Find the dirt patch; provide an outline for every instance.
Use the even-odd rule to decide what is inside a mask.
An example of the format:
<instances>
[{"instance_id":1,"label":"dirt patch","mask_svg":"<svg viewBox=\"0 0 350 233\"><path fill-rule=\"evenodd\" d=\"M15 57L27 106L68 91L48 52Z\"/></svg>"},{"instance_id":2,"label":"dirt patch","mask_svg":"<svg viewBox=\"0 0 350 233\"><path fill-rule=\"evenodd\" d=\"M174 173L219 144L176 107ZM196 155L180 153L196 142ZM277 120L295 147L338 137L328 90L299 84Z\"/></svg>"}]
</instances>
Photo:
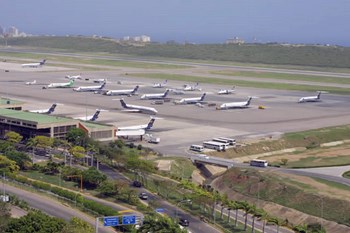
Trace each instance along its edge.
<instances>
[{"instance_id":1,"label":"dirt patch","mask_svg":"<svg viewBox=\"0 0 350 233\"><path fill-rule=\"evenodd\" d=\"M169 171L171 170L171 166L174 161L172 160L159 160L157 166L158 169L162 171Z\"/></svg>"}]
</instances>

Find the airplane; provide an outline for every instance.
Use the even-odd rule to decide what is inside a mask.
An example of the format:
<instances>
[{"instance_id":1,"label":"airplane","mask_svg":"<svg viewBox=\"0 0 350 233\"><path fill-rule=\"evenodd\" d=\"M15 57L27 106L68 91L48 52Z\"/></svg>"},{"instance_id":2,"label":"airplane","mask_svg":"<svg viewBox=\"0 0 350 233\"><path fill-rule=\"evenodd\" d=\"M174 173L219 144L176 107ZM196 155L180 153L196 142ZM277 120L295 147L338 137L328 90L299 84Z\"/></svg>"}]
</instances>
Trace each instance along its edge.
<instances>
[{"instance_id":1,"label":"airplane","mask_svg":"<svg viewBox=\"0 0 350 233\"><path fill-rule=\"evenodd\" d=\"M157 114L158 111L154 108L144 106L140 106L127 104L125 103L124 99L120 99L121 104L124 109L127 109L123 111L134 112L136 112L152 114L152 115Z\"/></svg>"},{"instance_id":2,"label":"airplane","mask_svg":"<svg viewBox=\"0 0 350 233\"><path fill-rule=\"evenodd\" d=\"M101 111L105 111L106 110L96 109L96 111L93 115L80 117L74 117L74 119L85 121L93 121L97 120L99 115Z\"/></svg>"},{"instance_id":3,"label":"airplane","mask_svg":"<svg viewBox=\"0 0 350 233\"><path fill-rule=\"evenodd\" d=\"M249 97L247 101L241 102L234 102L221 104L218 108L217 106L217 110L222 110L238 108L247 108L250 104L253 97Z\"/></svg>"},{"instance_id":4,"label":"airplane","mask_svg":"<svg viewBox=\"0 0 350 233\"><path fill-rule=\"evenodd\" d=\"M170 91L176 95L181 95L186 93L182 90L178 89L169 89Z\"/></svg>"},{"instance_id":5,"label":"airplane","mask_svg":"<svg viewBox=\"0 0 350 233\"><path fill-rule=\"evenodd\" d=\"M32 81L31 81L24 83L27 85L32 85L36 84L36 80Z\"/></svg>"},{"instance_id":6,"label":"airplane","mask_svg":"<svg viewBox=\"0 0 350 233\"><path fill-rule=\"evenodd\" d=\"M46 86L48 87L43 87L44 89L47 88L69 88L73 86L74 82L74 80L70 80L69 82L65 83L52 83L48 85Z\"/></svg>"},{"instance_id":7,"label":"airplane","mask_svg":"<svg viewBox=\"0 0 350 233\"><path fill-rule=\"evenodd\" d=\"M232 89L221 89L216 93L220 95L227 94L231 94L235 91L235 87L234 85Z\"/></svg>"},{"instance_id":8,"label":"airplane","mask_svg":"<svg viewBox=\"0 0 350 233\"><path fill-rule=\"evenodd\" d=\"M97 86L84 86L78 87L73 89L73 91L80 92L98 92L102 90L106 84L106 82L102 83L101 85Z\"/></svg>"},{"instance_id":9,"label":"airplane","mask_svg":"<svg viewBox=\"0 0 350 233\"><path fill-rule=\"evenodd\" d=\"M28 68L36 68L40 67L45 64L46 60L45 59L41 61L36 63L29 63L20 65L22 66L22 68L30 67Z\"/></svg>"},{"instance_id":10,"label":"airplane","mask_svg":"<svg viewBox=\"0 0 350 233\"><path fill-rule=\"evenodd\" d=\"M147 100L156 99L163 99L168 95L169 91L168 89L163 93L149 94L145 94L141 96L141 99L145 100L149 99Z\"/></svg>"},{"instance_id":11,"label":"airplane","mask_svg":"<svg viewBox=\"0 0 350 233\"><path fill-rule=\"evenodd\" d=\"M206 95L206 93L203 93L201 97L188 98L184 98L174 103L179 104L195 104L203 102L204 99Z\"/></svg>"},{"instance_id":12,"label":"airplane","mask_svg":"<svg viewBox=\"0 0 350 233\"><path fill-rule=\"evenodd\" d=\"M134 89L120 90L110 90L105 93L105 95L111 96L114 95L124 95L131 96L135 94L139 87L138 84Z\"/></svg>"},{"instance_id":13,"label":"airplane","mask_svg":"<svg viewBox=\"0 0 350 233\"><path fill-rule=\"evenodd\" d=\"M201 88L198 87L199 83L197 82L196 84L191 86L191 85L186 84L185 86L184 84L183 90L186 91L193 91L197 90L201 91Z\"/></svg>"},{"instance_id":14,"label":"airplane","mask_svg":"<svg viewBox=\"0 0 350 233\"><path fill-rule=\"evenodd\" d=\"M81 80L81 78L82 80L81 75L77 75L73 76L68 75L64 77L70 80L77 80L77 79Z\"/></svg>"},{"instance_id":15,"label":"airplane","mask_svg":"<svg viewBox=\"0 0 350 233\"><path fill-rule=\"evenodd\" d=\"M161 88L166 86L167 84L167 80L166 80L162 83L155 83L153 84L153 88Z\"/></svg>"},{"instance_id":16,"label":"airplane","mask_svg":"<svg viewBox=\"0 0 350 233\"><path fill-rule=\"evenodd\" d=\"M320 99L321 93L325 93L327 92L318 91L318 94L315 96L313 96L303 97L299 99L298 103L311 102L316 102L321 101Z\"/></svg>"},{"instance_id":17,"label":"airplane","mask_svg":"<svg viewBox=\"0 0 350 233\"><path fill-rule=\"evenodd\" d=\"M29 112L36 113L45 114L49 114L53 113L57 105L57 103L54 103L49 109L33 110L29 110Z\"/></svg>"},{"instance_id":18,"label":"airplane","mask_svg":"<svg viewBox=\"0 0 350 233\"><path fill-rule=\"evenodd\" d=\"M118 131L122 131L137 130L150 130L152 128L156 118L152 117L151 116L150 122L149 120L148 124L140 125L131 126L123 127L118 127Z\"/></svg>"}]
</instances>

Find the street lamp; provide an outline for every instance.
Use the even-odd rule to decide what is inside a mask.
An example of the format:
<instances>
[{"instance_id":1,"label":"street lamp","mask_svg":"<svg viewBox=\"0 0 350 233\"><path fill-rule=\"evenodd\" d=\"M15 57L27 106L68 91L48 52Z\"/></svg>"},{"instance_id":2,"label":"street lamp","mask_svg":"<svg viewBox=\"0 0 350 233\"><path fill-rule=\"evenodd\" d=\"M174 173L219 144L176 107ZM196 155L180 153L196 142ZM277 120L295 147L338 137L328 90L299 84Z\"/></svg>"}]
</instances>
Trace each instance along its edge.
<instances>
[{"instance_id":1,"label":"street lamp","mask_svg":"<svg viewBox=\"0 0 350 233\"><path fill-rule=\"evenodd\" d=\"M179 207L181 203L190 203L193 201L189 199L187 199L179 201L176 205L177 206L175 214L175 219L179 218L178 217L178 207Z\"/></svg>"}]
</instances>

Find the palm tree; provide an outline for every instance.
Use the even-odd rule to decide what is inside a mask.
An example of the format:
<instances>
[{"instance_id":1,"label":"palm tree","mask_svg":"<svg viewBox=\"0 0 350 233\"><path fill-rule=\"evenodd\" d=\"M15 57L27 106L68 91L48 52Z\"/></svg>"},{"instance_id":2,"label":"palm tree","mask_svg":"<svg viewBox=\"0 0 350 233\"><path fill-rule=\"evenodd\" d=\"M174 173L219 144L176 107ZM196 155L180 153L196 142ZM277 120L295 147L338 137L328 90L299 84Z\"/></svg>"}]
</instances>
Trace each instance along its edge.
<instances>
[{"instance_id":1,"label":"palm tree","mask_svg":"<svg viewBox=\"0 0 350 233\"><path fill-rule=\"evenodd\" d=\"M271 218L267 221L270 223L272 223L276 225L276 227L277 233L279 233L279 228L284 222L284 221L276 217L272 217L274 218Z\"/></svg>"},{"instance_id":2,"label":"palm tree","mask_svg":"<svg viewBox=\"0 0 350 233\"><path fill-rule=\"evenodd\" d=\"M235 222L234 226L237 227L238 217L238 210L242 208L241 204L239 204L241 203L237 201L233 201L230 206L231 209L235 210Z\"/></svg>"},{"instance_id":3,"label":"palm tree","mask_svg":"<svg viewBox=\"0 0 350 233\"><path fill-rule=\"evenodd\" d=\"M223 212L224 208L228 206L229 203L228 198L226 192L225 194L221 196L221 209L220 218L223 219Z\"/></svg>"},{"instance_id":4,"label":"palm tree","mask_svg":"<svg viewBox=\"0 0 350 233\"><path fill-rule=\"evenodd\" d=\"M267 212L262 209L258 209L257 214L256 212L256 217L258 217L258 220L263 222L262 233L266 232L265 231L266 222L270 217Z\"/></svg>"},{"instance_id":5,"label":"palm tree","mask_svg":"<svg viewBox=\"0 0 350 233\"><path fill-rule=\"evenodd\" d=\"M258 210L255 205L251 205L251 208L249 210L249 214L253 215L252 216L252 231L250 232L254 233L255 231L255 220L257 216L258 218L259 214Z\"/></svg>"},{"instance_id":6,"label":"palm tree","mask_svg":"<svg viewBox=\"0 0 350 233\"><path fill-rule=\"evenodd\" d=\"M247 227L248 215L251 210L252 206L246 201L242 201L241 203L240 201L241 207L241 209L245 212L244 216L245 214L245 218L244 231L246 231Z\"/></svg>"},{"instance_id":7,"label":"palm tree","mask_svg":"<svg viewBox=\"0 0 350 233\"><path fill-rule=\"evenodd\" d=\"M31 148L32 150L32 162L34 165L34 155L35 149L38 143L36 139L34 138L29 138L26 144L27 149L28 148Z\"/></svg>"}]
</instances>

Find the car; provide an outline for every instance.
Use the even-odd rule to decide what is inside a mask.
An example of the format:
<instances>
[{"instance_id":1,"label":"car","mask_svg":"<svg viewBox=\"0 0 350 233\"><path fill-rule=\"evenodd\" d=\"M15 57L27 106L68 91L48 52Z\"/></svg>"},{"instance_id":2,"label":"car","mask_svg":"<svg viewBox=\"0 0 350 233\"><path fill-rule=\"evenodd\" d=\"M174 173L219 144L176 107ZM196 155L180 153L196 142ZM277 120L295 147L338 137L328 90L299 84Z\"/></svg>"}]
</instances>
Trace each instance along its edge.
<instances>
[{"instance_id":1,"label":"car","mask_svg":"<svg viewBox=\"0 0 350 233\"><path fill-rule=\"evenodd\" d=\"M179 224L182 226L189 226L189 221L185 218L180 218L179 220Z\"/></svg>"},{"instance_id":2,"label":"car","mask_svg":"<svg viewBox=\"0 0 350 233\"><path fill-rule=\"evenodd\" d=\"M135 187L139 187L138 188L142 186L142 183L139 181L135 181L137 180L133 181L132 185Z\"/></svg>"},{"instance_id":3,"label":"car","mask_svg":"<svg viewBox=\"0 0 350 233\"><path fill-rule=\"evenodd\" d=\"M144 192L143 192L139 194L139 198L143 200L147 200L148 198L148 194Z\"/></svg>"}]
</instances>

